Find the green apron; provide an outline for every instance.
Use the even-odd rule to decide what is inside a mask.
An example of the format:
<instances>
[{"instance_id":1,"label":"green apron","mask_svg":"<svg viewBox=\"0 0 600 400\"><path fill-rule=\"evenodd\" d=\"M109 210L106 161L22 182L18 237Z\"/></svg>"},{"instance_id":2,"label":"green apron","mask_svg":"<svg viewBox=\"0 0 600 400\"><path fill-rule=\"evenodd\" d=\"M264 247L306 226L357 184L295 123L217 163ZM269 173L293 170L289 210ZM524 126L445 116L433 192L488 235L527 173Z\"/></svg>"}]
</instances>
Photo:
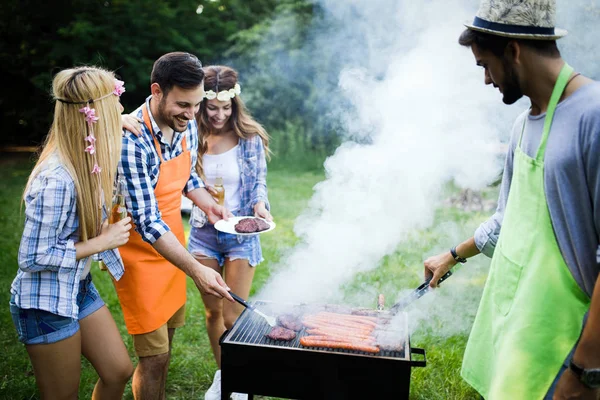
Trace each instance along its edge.
<instances>
[{"instance_id":1,"label":"green apron","mask_svg":"<svg viewBox=\"0 0 600 400\"><path fill-rule=\"evenodd\" d=\"M553 230L544 190L544 155L555 109L573 69L565 63L557 80L549 103L539 148L535 160L521 151L521 142L525 126L515 150L512 180L500 234L478 311L465 351L461 374L466 381L488 400L506 399L513 400L524 399L528 400L543 399L568 354L578 339L584 315L589 307L590 299L577 285L560 252Z\"/></svg>"}]
</instances>

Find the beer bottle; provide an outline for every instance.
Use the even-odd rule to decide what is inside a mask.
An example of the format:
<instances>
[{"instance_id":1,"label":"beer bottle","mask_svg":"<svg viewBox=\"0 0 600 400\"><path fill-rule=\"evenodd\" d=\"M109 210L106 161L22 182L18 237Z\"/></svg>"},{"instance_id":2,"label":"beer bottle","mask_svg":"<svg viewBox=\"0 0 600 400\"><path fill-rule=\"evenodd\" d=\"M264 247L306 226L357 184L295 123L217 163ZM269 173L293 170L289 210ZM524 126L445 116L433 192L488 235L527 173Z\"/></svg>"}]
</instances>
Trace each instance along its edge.
<instances>
[{"instance_id":1,"label":"beer bottle","mask_svg":"<svg viewBox=\"0 0 600 400\"><path fill-rule=\"evenodd\" d=\"M127 212L125 202L126 182L124 178L119 178L116 185L116 190L113 197L110 212L108 217L109 221L109 224L113 224L127 217ZM99 266L100 270L106 271L107 268L104 262L100 259Z\"/></svg>"},{"instance_id":2,"label":"beer bottle","mask_svg":"<svg viewBox=\"0 0 600 400\"><path fill-rule=\"evenodd\" d=\"M225 203L225 190L223 184L223 179L221 175L221 166L219 163L217 166L217 175L215 179L214 188L214 189L217 193L214 197L219 205L223 206Z\"/></svg>"}]
</instances>

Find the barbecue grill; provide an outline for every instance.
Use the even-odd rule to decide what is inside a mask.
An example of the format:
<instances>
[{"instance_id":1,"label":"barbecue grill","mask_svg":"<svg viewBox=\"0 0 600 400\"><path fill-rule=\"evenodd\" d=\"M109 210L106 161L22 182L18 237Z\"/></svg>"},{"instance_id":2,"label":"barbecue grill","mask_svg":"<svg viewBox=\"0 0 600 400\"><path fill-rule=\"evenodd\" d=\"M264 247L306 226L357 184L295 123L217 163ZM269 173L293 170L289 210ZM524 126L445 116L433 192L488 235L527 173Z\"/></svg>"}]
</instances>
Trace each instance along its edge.
<instances>
[{"instance_id":1,"label":"barbecue grill","mask_svg":"<svg viewBox=\"0 0 600 400\"><path fill-rule=\"evenodd\" d=\"M303 328L292 341L272 340L265 336L271 328L262 317L246 308L230 330L226 331L221 338L222 400L228 399L232 392L248 393L251 400L254 395L260 395L296 399L359 399L363 400L378 399L409 399L411 368L426 366L425 350L410 347L406 315L401 312L396 316L403 319L403 329L398 331L398 342L403 345L399 351L381 351L377 354L341 349L317 348L306 348L300 344L299 339L306 334ZM255 306L268 313L275 305L267 302L250 302ZM293 312L298 315L306 314L307 306L298 305L293 307ZM422 360L412 360L414 354L422 354Z\"/></svg>"}]
</instances>

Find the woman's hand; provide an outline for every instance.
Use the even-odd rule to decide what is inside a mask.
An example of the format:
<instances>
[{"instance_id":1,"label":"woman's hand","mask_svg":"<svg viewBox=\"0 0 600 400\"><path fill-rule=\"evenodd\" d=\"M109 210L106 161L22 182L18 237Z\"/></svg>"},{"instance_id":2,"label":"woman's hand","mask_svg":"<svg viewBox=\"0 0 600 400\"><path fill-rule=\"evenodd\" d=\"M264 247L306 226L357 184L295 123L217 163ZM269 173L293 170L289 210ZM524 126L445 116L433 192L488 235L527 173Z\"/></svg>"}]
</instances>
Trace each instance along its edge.
<instances>
[{"instance_id":1,"label":"woman's hand","mask_svg":"<svg viewBox=\"0 0 600 400\"><path fill-rule=\"evenodd\" d=\"M273 218L269 211L266 208L266 207L265 203L261 201L257 203L254 207L254 216L262 218L268 221L273 221Z\"/></svg>"},{"instance_id":2,"label":"woman's hand","mask_svg":"<svg viewBox=\"0 0 600 400\"><path fill-rule=\"evenodd\" d=\"M100 242L100 244L103 249L102 251L110 250L122 246L128 242L130 234L130 230L132 226L130 217L127 217L113 224L109 224L107 219L102 225L101 232L97 238Z\"/></svg>"},{"instance_id":3,"label":"woman's hand","mask_svg":"<svg viewBox=\"0 0 600 400\"><path fill-rule=\"evenodd\" d=\"M226 207L219 205L215 202L216 203L209 205L208 209L204 210L210 223L213 224L222 219L226 220L229 218L234 216Z\"/></svg>"},{"instance_id":4,"label":"woman's hand","mask_svg":"<svg viewBox=\"0 0 600 400\"><path fill-rule=\"evenodd\" d=\"M141 136L143 132L142 131L142 125L143 121L131 114L122 114L121 119L122 117L122 122L123 128L131 132L137 136Z\"/></svg>"},{"instance_id":5,"label":"woman's hand","mask_svg":"<svg viewBox=\"0 0 600 400\"><path fill-rule=\"evenodd\" d=\"M216 197L218 194L214 187L207 185L205 187L207 191L212 195L210 196Z\"/></svg>"}]
</instances>

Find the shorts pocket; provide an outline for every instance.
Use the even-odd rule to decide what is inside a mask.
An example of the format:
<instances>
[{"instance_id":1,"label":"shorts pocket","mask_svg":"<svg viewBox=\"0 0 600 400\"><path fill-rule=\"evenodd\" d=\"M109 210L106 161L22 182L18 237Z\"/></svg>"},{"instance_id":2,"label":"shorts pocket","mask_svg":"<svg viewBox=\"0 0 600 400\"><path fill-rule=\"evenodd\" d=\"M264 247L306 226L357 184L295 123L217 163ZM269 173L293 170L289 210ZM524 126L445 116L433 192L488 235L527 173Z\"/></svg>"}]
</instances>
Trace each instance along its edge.
<instances>
[{"instance_id":1,"label":"shorts pocket","mask_svg":"<svg viewBox=\"0 0 600 400\"><path fill-rule=\"evenodd\" d=\"M494 263L493 278L491 290L492 299L497 310L501 315L506 316L511 310L519 285L522 274L523 267L511 261L502 252L498 252L493 256L498 259Z\"/></svg>"}]
</instances>

